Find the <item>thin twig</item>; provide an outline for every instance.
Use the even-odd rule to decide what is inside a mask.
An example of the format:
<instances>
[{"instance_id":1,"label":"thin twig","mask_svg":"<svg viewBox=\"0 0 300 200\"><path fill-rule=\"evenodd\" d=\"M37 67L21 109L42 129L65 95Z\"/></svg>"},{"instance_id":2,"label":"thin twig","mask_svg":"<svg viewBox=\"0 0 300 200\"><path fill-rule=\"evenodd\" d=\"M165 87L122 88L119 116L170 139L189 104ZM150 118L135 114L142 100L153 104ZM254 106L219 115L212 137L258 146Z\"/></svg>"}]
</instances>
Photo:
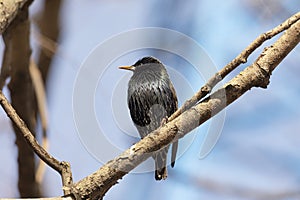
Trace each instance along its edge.
<instances>
[{"instance_id":1,"label":"thin twig","mask_svg":"<svg viewBox=\"0 0 300 200\"><path fill-rule=\"evenodd\" d=\"M70 194L69 189L72 184L72 176L70 168L70 164L66 162L61 162L56 159L52 156L41 146L39 144L24 122L18 115L12 106L8 101L0 89L0 103L7 115L18 128L22 134L24 138L34 151L42 160L55 170L61 174L62 178L64 193L65 195Z\"/></svg>"},{"instance_id":2,"label":"thin twig","mask_svg":"<svg viewBox=\"0 0 300 200\"><path fill-rule=\"evenodd\" d=\"M241 64L246 63L248 58L250 55L252 53L267 40L271 39L271 38L285 30L289 28L289 27L300 19L300 11L273 29L268 31L268 32L262 34L258 37L247 47L234 59L218 72L210 79L208 81L205 85L201 87L199 91L197 92L188 100L175 112L169 117L168 121L172 121L176 118L182 113L193 106L211 92L215 85L218 83L226 76L237 67Z\"/></svg>"}]
</instances>

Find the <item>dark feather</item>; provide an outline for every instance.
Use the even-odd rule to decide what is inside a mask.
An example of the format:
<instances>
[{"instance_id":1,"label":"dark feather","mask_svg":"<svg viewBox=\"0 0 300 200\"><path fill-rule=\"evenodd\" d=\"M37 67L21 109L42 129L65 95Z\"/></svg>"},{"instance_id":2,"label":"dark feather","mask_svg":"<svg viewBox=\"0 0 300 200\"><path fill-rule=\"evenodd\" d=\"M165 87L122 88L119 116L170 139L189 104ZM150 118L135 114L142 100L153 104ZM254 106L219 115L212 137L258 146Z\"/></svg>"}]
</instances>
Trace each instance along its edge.
<instances>
[{"instance_id":1,"label":"dark feather","mask_svg":"<svg viewBox=\"0 0 300 200\"><path fill-rule=\"evenodd\" d=\"M159 127L164 119L177 110L177 99L175 90L170 80L166 70L162 63L153 57L146 57L136 62L133 66L135 67L134 73L129 82L128 93L128 104L131 117L142 138ZM166 168L166 158L169 147L168 146L155 153L152 155L156 163L156 171L155 176L156 180L165 179L167 175ZM172 167L174 166L176 154L172 153ZM177 142L174 147L177 152Z\"/></svg>"}]
</instances>

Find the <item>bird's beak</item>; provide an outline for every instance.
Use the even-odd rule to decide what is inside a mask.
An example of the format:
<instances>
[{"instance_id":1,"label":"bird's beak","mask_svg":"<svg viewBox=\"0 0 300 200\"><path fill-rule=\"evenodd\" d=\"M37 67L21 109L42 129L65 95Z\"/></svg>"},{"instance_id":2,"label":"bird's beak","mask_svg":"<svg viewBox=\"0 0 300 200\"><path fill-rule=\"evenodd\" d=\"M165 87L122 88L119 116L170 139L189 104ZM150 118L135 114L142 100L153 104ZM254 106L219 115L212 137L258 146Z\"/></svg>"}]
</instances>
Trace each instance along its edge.
<instances>
[{"instance_id":1,"label":"bird's beak","mask_svg":"<svg viewBox=\"0 0 300 200\"><path fill-rule=\"evenodd\" d=\"M135 67L133 66L120 66L119 69L123 69L133 71L135 70Z\"/></svg>"}]
</instances>

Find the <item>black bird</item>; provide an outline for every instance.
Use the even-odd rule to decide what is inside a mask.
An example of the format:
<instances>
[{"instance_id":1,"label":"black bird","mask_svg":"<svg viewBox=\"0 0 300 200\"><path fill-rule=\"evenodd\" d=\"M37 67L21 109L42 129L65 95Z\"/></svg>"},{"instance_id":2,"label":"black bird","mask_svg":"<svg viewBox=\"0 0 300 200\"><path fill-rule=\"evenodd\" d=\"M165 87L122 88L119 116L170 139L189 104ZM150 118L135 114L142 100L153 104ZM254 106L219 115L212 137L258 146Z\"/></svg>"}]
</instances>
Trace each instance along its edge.
<instances>
[{"instance_id":1,"label":"black bird","mask_svg":"<svg viewBox=\"0 0 300 200\"><path fill-rule=\"evenodd\" d=\"M153 57L144 57L131 66L123 66L118 68L134 71L133 74L128 84L128 97L127 99L131 117L141 137L142 138L162 125L171 114L177 110L177 98L175 90L164 65L157 59ZM167 162L167 153L170 145L154 153L152 156L155 161L155 179L158 180L165 179L167 176L166 160ZM174 167L178 145L178 140L172 144L171 166Z\"/></svg>"}]
</instances>

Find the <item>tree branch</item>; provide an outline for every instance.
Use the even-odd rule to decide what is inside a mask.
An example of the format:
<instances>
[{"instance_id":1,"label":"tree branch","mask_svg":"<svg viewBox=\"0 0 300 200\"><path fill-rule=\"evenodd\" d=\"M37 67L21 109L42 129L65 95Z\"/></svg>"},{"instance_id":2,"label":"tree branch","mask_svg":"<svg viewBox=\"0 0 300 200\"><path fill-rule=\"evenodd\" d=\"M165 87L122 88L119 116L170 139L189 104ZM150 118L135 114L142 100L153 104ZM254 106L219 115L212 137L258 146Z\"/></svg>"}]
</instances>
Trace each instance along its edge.
<instances>
[{"instance_id":1,"label":"tree branch","mask_svg":"<svg viewBox=\"0 0 300 200\"><path fill-rule=\"evenodd\" d=\"M158 150L169 144L175 140L183 137L188 133L212 117L253 87L259 87L266 88L269 83L269 79L272 72L285 57L300 41L300 21L296 20L292 26L271 46L265 49L263 53L258 57L256 61L231 80L220 89L215 92L198 104L183 113L175 119L164 126L154 131L114 159L108 162L97 171L75 184L71 189L71 193L78 199L95 199L102 198L105 194L114 184L131 170L151 156L153 152Z\"/></svg>"},{"instance_id":2,"label":"tree branch","mask_svg":"<svg viewBox=\"0 0 300 200\"><path fill-rule=\"evenodd\" d=\"M298 12L279 25L273 29L268 31L268 32L262 34L258 37L248 46L234 59L218 72L203 86L201 87L199 91L195 93L192 97L183 104L181 108L180 108L169 117L168 121L172 121L182 113L193 106L199 101L212 91L212 90L217 83L218 83L231 72L235 69L241 64L246 63L248 58L250 55L252 53L267 40L270 39L276 35L287 29L293 24L300 19L300 12Z\"/></svg>"},{"instance_id":3,"label":"tree branch","mask_svg":"<svg viewBox=\"0 0 300 200\"><path fill-rule=\"evenodd\" d=\"M65 195L69 194L70 190L71 189L69 189L73 182L72 181L72 175L69 163L63 161L61 162L56 159L49 154L43 147L41 147L37 141L34 136L27 127L23 120L20 118L14 109L8 101L0 89L0 103L3 108L8 116L19 130L27 142L38 156L48 165L54 169L59 172L62 177L63 187L64 193Z\"/></svg>"}]
</instances>

